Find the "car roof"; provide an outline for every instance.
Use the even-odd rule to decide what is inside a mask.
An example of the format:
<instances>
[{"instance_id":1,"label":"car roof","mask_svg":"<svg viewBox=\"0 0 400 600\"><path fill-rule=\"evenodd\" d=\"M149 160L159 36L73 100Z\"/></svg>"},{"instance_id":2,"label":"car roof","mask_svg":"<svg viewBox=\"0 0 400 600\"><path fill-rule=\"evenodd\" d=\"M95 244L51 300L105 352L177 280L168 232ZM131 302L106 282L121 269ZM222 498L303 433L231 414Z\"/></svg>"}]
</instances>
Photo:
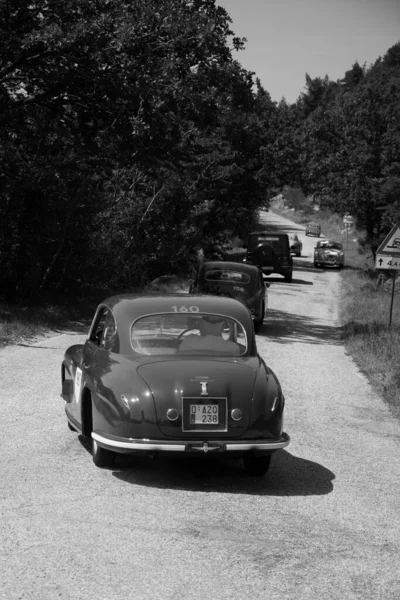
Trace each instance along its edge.
<instances>
[{"instance_id":1,"label":"car roof","mask_svg":"<svg viewBox=\"0 0 400 600\"><path fill-rule=\"evenodd\" d=\"M234 270L249 274L250 275L259 275L260 269L256 266L245 263L241 263L232 261L207 261L203 262L200 268L202 270L214 269L229 270Z\"/></svg>"},{"instance_id":2,"label":"car roof","mask_svg":"<svg viewBox=\"0 0 400 600\"><path fill-rule=\"evenodd\" d=\"M203 294L173 293L169 294L161 293L154 293L150 294L124 294L112 296L106 299L100 304L109 307L114 314L117 320L126 318L132 321L141 316L159 313L173 313L178 312L172 307L176 306L197 307L199 312L220 314L237 319L245 325L251 321L251 316L247 308L238 300L232 298Z\"/></svg>"}]
</instances>

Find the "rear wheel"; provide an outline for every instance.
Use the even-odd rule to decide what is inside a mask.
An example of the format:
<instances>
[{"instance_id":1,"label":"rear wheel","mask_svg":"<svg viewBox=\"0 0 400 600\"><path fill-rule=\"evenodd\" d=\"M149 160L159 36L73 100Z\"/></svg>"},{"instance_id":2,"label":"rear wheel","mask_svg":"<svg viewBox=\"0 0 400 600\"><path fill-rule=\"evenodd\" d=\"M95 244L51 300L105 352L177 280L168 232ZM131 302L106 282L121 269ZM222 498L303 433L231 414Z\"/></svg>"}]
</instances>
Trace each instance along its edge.
<instances>
[{"instance_id":1,"label":"rear wheel","mask_svg":"<svg viewBox=\"0 0 400 600\"><path fill-rule=\"evenodd\" d=\"M250 475L261 477L265 475L268 471L270 466L271 460L271 455L265 456L255 456L252 454L246 454L243 460L245 468Z\"/></svg>"},{"instance_id":2,"label":"rear wheel","mask_svg":"<svg viewBox=\"0 0 400 600\"><path fill-rule=\"evenodd\" d=\"M97 442L92 438L92 456L94 464L98 467L102 468L109 467L113 464L115 456L113 452L105 449L99 446Z\"/></svg>"},{"instance_id":3,"label":"rear wheel","mask_svg":"<svg viewBox=\"0 0 400 600\"><path fill-rule=\"evenodd\" d=\"M263 324L265 312L265 306L264 303L262 306L262 310L260 319L254 321L254 327L255 333L259 333L259 332L261 329Z\"/></svg>"},{"instance_id":4,"label":"rear wheel","mask_svg":"<svg viewBox=\"0 0 400 600\"><path fill-rule=\"evenodd\" d=\"M288 282L292 282L292 270L291 272L285 275L285 281Z\"/></svg>"}]
</instances>

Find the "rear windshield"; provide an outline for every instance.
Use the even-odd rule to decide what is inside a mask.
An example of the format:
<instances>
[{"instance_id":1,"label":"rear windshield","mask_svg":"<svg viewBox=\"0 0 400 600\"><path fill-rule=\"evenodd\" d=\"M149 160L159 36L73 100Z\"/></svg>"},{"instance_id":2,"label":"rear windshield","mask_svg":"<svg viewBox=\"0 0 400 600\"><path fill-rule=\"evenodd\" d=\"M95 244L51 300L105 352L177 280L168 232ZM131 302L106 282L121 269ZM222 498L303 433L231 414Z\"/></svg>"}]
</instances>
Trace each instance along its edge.
<instances>
[{"instance_id":1,"label":"rear windshield","mask_svg":"<svg viewBox=\"0 0 400 600\"><path fill-rule=\"evenodd\" d=\"M253 251L260 243L267 243L272 246L273 250L277 253L284 253L288 251L289 247L288 239L287 235L267 234L260 233L256 235L250 235L248 241L248 250Z\"/></svg>"},{"instance_id":2,"label":"rear windshield","mask_svg":"<svg viewBox=\"0 0 400 600\"><path fill-rule=\"evenodd\" d=\"M206 272L205 277L206 281L214 282L233 283L247 284L250 282L250 278L248 274L239 271L231 270L211 269Z\"/></svg>"},{"instance_id":3,"label":"rear windshield","mask_svg":"<svg viewBox=\"0 0 400 600\"><path fill-rule=\"evenodd\" d=\"M323 249L329 249L342 250L342 246L340 243L332 242L326 242L328 243L324 243L322 246Z\"/></svg>"},{"instance_id":4,"label":"rear windshield","mask_svg":"<svg viewBox=\"0 0 400 600\"><path fill-rule=\"evenodd\" d=\"M214 355L242 356L248 351L248 343L245 329L239 322L227 316L202 313L164 313L145 316L135 321L131 326L131 344L134 351L142 355L201 355L205 356Z\"/></svg>"}]
</instances>

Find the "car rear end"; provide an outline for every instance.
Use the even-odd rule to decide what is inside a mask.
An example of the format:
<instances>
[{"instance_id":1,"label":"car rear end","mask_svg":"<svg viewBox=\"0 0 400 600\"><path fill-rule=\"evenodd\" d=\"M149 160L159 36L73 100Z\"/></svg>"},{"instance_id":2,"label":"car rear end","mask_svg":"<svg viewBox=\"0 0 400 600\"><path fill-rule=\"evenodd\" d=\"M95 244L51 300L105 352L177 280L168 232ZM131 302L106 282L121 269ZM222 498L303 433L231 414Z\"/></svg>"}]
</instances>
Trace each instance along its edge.
<instances>
[{"instance_id":1,"label":"car rear end","mask_svg":"<svg viewBox=\"0 0 400 600\"><path fill-rule=\"evenodd\" d=\"M293 268L293 260L290 249L289 236L285 234L269 232L256 232L249 234L247 249L246 262L258 266L264 275L269 275L273 273L277 273L283 275L287 281L291 281Z\"/></svg>"}]
</instances>

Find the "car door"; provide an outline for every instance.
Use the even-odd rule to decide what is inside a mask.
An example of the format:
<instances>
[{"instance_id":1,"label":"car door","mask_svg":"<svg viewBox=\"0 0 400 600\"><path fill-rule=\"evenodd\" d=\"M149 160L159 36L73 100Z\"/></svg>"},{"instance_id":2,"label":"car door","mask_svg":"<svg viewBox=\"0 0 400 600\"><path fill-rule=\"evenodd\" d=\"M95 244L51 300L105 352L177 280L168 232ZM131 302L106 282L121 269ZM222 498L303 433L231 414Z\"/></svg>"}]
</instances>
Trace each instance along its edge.
<instances>
[{"instance_id":1,"label":"car door","mask_svg":"<svg viewBox=\"0 0 400 600\"><path fill-rule=\"evenodd\" d=\"M95 393L98 389L98 382L107 370L109 366L109 359L110 351L114 344L116 333L116 326L114 317L111 311L108 307L101 307L98 311L90 331L88 339L84 345L83 350L81 367L77 367L75 379L75 388L74 393L75 397L76 409L74 417L81 423L82 421L81 410L82 390L86 388Z\"/></svg>"}]
</instances>

